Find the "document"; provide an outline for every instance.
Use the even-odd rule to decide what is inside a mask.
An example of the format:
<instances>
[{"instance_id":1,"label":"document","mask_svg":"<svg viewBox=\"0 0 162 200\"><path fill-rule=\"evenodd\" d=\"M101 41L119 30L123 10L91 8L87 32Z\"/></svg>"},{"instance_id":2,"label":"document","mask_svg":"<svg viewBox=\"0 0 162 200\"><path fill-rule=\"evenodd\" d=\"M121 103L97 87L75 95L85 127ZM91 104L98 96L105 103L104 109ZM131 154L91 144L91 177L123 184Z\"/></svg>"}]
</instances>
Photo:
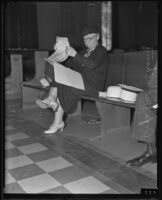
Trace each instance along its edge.
<instances>
[{"instance_id":1,"label":"document","mask_svg":"<svg viewBox=\"0 0 162 200\"><path fill-rule=\"evenodd\" d=\"M66 47L71 45L69 43L69 42L67 37L56 37L56 43L54 47L55 50L59 52L65 51Z\"/></svg>"},{"instance_id":2,"label":"document","mask_svg":"<svg viewBox=\"0 0 162 200\"><path fill-rule=\"evenodd\" d=\"M54 69L54 73L55 81L62 84L73 87L78 89L85 90L85 88L84 84L83 79L80 73L73 70L64 66L61 64L53 61L53 62L47 60L49 63L53 65Z\"/></svg>"},{"instance_id":3,"label":"document","mask_svg":"<svg viewBox=\"0 0 162 200\"><path fill-rule=\"evenodd\" d=\"M68 55L66 53L66 47L70 46L68 39L69 38L63 37L56 37L56 44L54 46L55 51L52 55L47 58L45 58L45 60L49 60L57 62L61 62L65 61L68 57Z\"/></svg>"}]
</instances>

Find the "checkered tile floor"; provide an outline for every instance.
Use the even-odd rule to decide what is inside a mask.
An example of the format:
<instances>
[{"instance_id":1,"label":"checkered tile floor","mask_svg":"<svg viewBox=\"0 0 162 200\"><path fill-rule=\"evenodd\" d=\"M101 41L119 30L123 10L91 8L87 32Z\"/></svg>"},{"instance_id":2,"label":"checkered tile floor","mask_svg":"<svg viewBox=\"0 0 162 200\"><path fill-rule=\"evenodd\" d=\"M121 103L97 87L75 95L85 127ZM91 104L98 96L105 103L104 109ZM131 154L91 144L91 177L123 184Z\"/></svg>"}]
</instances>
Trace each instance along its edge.
<instances>
[{"instance_id":1,"label":"checkered tile floor","mask_svg":"<svg viewBox=\"0 0 162 200\"><path fill-rule=\"evenodd\" d=\"M112 189L94 177L89 175L83 170L77 166L65 159L56 152L50 149L39 140L39 141L35 138L29 136L27 133L20 131L11 125L6 126L5 149L5 193L75 193L92 193L96 194L103 193L117 193L116 191L112 192Z\"/></svg>"}]
</instances>

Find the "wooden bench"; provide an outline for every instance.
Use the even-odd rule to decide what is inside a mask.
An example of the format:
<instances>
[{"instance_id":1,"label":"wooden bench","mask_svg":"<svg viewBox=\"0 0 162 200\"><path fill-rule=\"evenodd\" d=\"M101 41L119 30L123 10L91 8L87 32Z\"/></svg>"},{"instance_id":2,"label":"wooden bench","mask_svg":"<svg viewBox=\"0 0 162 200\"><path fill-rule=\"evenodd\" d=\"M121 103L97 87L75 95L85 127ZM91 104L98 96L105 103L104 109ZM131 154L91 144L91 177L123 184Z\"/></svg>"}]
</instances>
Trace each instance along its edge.
<instances>
[{"instance_id":1,"label":"wooden bench","mask_svg":"<svg viewBox=\"0 0 162 200\"><path fill-rule=\"evenodd\" d=\"M135 111L136 105L135 103L129 103L119 99L114 100L110 98L105 98L96 96L84 95L86 96L82 96L81 99L96 101L107 104L110 104L116 106L129 108L130 110L130 125L131 125L133 117ZM39 85L33 84L22 83L23 87L26 87L42 91L46 91L48 92L50 88L51 87L47 87L45 88Z\"/></svg>"},{"instance_id":2,"label":"wooden bench","mask_svg":"<svg viewBox=\"0 0 162 200\"><path fill-rule=\"evenodd\" d=\"M112 53L108 54L109 59L108 69L108 73L106 81L104 90L106 91L108 86L114 85L118 85L120 83L132 86L143 89L145 88L145 83L146 73L148 69L148 59L149 61L149 70L157 60L157 51L155 50L153 51L140 51L134 52ZM86 96L82 96L82 100L88 100L95 101L100 115L102 119L101 126L101 131L99 131L103 133L112 132L109 130L117 130L123 128L124 132L128 126L131 126L131 130L133 130L133 125L132 121L136 107L136 104L128 103L121 100L116 100L108 99L95 96ZM25 103L31 107L31 102L36 108L35 99L42 97L41 92L48 92L49 88L43 88L39 82L37 78L39 78L44 74L39 74L31 81L22 83L22 101L24 105ZM80 113L82 107L79 101L77 110L74 114ZM37 65L38 69L42 65Z\"/></svg>"}]
</instances>

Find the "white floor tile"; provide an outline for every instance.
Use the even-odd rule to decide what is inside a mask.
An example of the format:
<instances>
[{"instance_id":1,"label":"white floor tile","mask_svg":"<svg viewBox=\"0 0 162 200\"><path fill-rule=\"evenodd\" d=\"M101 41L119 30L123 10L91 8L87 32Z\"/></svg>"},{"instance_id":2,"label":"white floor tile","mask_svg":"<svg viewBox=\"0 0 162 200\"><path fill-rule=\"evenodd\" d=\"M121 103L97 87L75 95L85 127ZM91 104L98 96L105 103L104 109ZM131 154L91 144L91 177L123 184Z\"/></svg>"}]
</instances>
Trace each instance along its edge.
<instances>
[{"instance_id":1,"label":"white floor tile","mask_svg":"<svg viewBox=\"0 0 162 200\"><path fill-rule=\"evenodd\" d=\"M34 144L26 145L25 145L18 147L19 150L25 154L29 154L42 151L45 150L47 150L47 148L43 145L39 143L32 143Z\"/></svg>"},{"instance_id":2,"label":"white floor tile","mask_svg":"<svg viewBox=\"0 0 162 200\"><path fill-rule=\"evenodd\" d=\"M67 167L71 166L74 164L70 163L61 157L59 155L58 157L50 159L43 161L38 162L37 165L41 168L47 172L51 172L57 170Z\"/></svg>"},{"instance_id":3,"label":"white floor tile","mask_svg":"<svg viewBox=\"0 0 162 200\"><path fill-rule=\"evenodd\" d=\"M5 185L11 183L16 182L16 181L12 175L7 171L5 173Z\"/></svg>"},{"instance_id":4,"label":"white floor tile","mask_svg":"<svg viewBox=\"0 0 162 200\"><path fill-rule=\"evenodd\" d=\"M12 169L23 166L30 164L34 163L33 162L31 159L24 155L20 156L18 156L11 158L6 159L5 166L6 169Z\"/></svg>"},{"instance_id":5,"label":"white floor tile","mask_svg":"<svg viewBox=\"0 0 162 200\"><path fill-rule=\"evenodd\" d=\"M26 193L40 193L47 190L60 186L61 184L56 180L49 175L47 174L42 174L44 175L40 175L30 178L20 181L18 181L18 183L23 189Z\"/></svg>"},{"instance_id":6,"label":"white floor tile","mask_svg":"<svg viewBox=\"0 0 162 200\"><path fill-rule=\"evenodd\" d=\"M8 150L16 147L12 144L12 143L7 141L6 143L5 141L5 149Z\"/></svg>"},{"instance_id":7,"label":"white floor tile","mask_svg":"<svg viewBox=\"0 0 162 200\"><path fill-rule=\"evenodd\" d=\"M102 193L105 191L109 190L110 188L98 180L93 177L89 176L90 177L86 177L81 179L64 185L64 187L70 191L72 193L89 193L93 194L93 193L97 194Z\"/></svg>"},{"instance_id":8,"label":"white floor tile","mask_svg":"<svg viewBox=\"0 0 162 200\"><path fill-rule=\"evenodd\" d=\"M8 141L14 141L23 139L28 138L30 137L24 133L17 133L12 135L7 135L6 138Z\"/></svg>"}]
</instances>

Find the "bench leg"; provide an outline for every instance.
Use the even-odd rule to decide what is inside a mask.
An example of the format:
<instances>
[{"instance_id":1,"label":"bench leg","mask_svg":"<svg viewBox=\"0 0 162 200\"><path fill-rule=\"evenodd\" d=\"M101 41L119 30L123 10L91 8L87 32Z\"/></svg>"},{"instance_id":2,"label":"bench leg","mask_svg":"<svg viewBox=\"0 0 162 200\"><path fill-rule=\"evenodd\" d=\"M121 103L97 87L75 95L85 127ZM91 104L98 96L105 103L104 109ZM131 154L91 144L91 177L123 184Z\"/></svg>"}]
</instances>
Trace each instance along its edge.
<instances>
[{"instance_id":1,"label":"bench leg","mask_svg":"<svg viewBox=\"0 0 162 200\"><path fill-rule=\"evenodd\" d=\"M129 130L130 122L130 116L129 112L130 112L129 108L126 108L113 105L103 103L96 101L96 104L100 115L102 120L100 125L101 127L100 134L103 136L112 132L113 131L119 131L117 130L128 128Z\"/></svg>"},{"instance_id":2,"label":"bench leg","mask_svg":"<svg viewBox=\"0 0 162 200\"><path fill-rule=\"evenodd\" d=\"M130 108L130 127L132 124L135 111L135 108Z\"/></svg>"}]
</instances>

